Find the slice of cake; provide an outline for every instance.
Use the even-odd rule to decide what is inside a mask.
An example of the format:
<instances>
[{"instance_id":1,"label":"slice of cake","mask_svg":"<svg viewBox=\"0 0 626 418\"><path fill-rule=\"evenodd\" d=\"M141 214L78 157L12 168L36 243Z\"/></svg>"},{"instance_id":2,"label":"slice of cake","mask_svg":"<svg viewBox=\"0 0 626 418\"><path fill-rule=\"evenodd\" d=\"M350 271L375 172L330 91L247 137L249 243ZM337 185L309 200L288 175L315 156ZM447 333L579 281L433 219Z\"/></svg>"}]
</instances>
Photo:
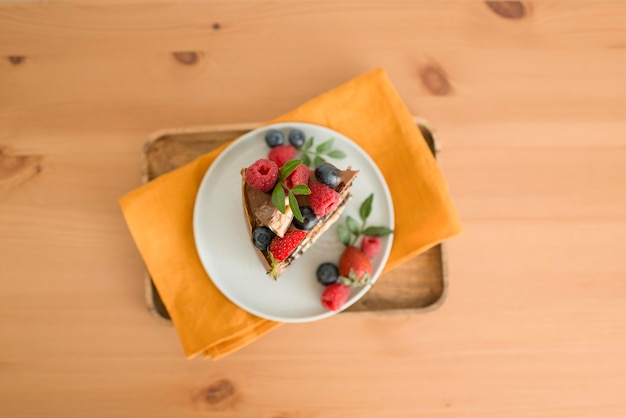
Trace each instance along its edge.
<instances>
[{"instance_id":1,"label":"slice of cake","mask_svg":"<svg viewBox=\"0 0 626 418\"><path fill-rule=\"evenodd\" d=\"M250 166L241 170L242 178L242 200L244 212L252 243L258 254L267 272L275 279L283 272L301 255L336 221L351 198L350 189L358 171L349 167L345 170L341 170L329 163L319 164L314 171L310 169L297 159L286 162L280 167L272 160L260 159Z\"/></svg>"}]
</instances>

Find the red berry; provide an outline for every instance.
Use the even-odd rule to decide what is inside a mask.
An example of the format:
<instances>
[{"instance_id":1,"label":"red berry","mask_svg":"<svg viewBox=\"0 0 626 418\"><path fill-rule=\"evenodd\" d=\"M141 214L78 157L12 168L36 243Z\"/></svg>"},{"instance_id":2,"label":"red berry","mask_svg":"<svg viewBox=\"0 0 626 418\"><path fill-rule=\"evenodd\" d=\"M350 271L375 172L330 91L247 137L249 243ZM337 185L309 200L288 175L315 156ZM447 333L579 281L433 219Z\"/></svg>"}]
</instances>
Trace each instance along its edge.
<instances>
[{"instance_id":1,"label":"red berry","mask_svg":"<svg viewBox=\"0 0 626 418\"><path fill-rule=\"evenodd\" d=\"M334 211L339 204L339 196L336 191L321 183L317 182L310 185L311 194L309 196L310 205L317 217L321 217Z\"/></svg>"},{"instance_id":2,"label":"red berry","mask_svg":"<svg viewBox=\"0 0 626 418\"><path fill-rule=\"evenodd\" d=\"M285 233L284 238L275 237L270 244L269 250L272 254L274 258L277 262L282 262L291 254L304 238L306 236L306 232L302 231L289 231Z\"/></svg>"},{"instance_id":3,"label":"red berry","mask_svg":"<svg viewBox=\"0 0 626 418\"><path fill-rule=\"evenodd\" d=\"M381 243L379 238L374 236L365 236L362 238L361 247L362 251L366 254L367 257L371 259L375 257L379 252L381 247Z\"/></svg>"},{"instance_id":4,"label":"red berry","mask_svg":"<svg viewBox=\"0 0 626 418\"><path fill-rule=\"evenodd\" d=\"M282 167L285 163L291 160L295 157L296 151L295 147L290 145L281 145L275 147L271 149L268 156L269 160L274 162L279 166L277 167Z\"/></svg>"},{"instance_id":5,"label":"red berry","mask_svg":"<svg viewBox=\"0 0 626 418\"><path fill-rule=\"evenodd\" d=\"M339 283L338 283L327 286L322 294L321 302L323 306L331 310L335 311L340 309L344 305L348 298L350 294L350 287L344 285Z\"/></svg>"},{"instance_id":6,"label":"red berry","mask_svg":"<svg viewBox=\"0 0 626 418\"><path fill-rule=\"evenodd\" d=\"M275 162L264 159L259 159L249 167L246 169L246 182L253 187L264 192L267 192L273 189L278 179L279 173L279 169Z\"/></svg>"},{"instance_id":7,"label":"red berry","mask_svg":"<svg viewBox=\"0 0 626 418\"><path fill-rule=\"evenodd\" d=\"M285 180L285 185L291 190L294 186L302 184L307 185L309 181L311 173L310 169L303 164L299 164L296 168Z\"/></svg>"},{"instance_id":8,"label":"red berry","mask_svg":"<svg viewBox=\"0 0 626 418\"><path fill-rule=\"evenodd\" d=\"M367 255L359 249L353 246L348 246L344 251L339 262L339 275L346 277L350 277L350 272L353 271L357 279L361 280L366 275L371 277L372 271L372 265Z\"/></svg>"}]
</instances>

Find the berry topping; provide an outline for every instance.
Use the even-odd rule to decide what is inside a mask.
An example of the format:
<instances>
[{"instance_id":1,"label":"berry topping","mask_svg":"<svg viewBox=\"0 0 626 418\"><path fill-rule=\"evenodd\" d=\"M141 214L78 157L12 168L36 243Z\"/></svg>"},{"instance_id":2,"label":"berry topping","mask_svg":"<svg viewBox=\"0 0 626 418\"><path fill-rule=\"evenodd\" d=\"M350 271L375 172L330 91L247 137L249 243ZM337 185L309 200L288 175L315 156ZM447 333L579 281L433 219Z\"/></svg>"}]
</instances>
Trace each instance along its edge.
<instances>
[{"instance_id":1,"label":"berry topping","mask_svg":"<svg viewBox=\"0 0 626 418\"><path fill-rule=\"evenodd\" d=\"M310 187L311 192L309 198L310 205L314 212L319 218L335 210L339 204L339 196L337 192L321 183L313 183Z\"/></svg>"},{"instance_id":2,"label":"berry topping","mask_svg":"<svg viewBox=\"0 0 626 418\"><path fill-rule=\"evenodd\" d=\"M303 146L304 145L306 140L305 135L303 131L298 129L294 129L289 132L288 137L290 144L297 148L299 148Z\"/></svg>"},{"instance_id":3,"label":"berry topping","mask_svg":"<svg viewBox=\"0 0 626 418\"><path fill-rule=\"evenodd\" d=\"M337 283L327 286L322 294L321 301L323 306L331 310L336 311L340 309L344 305L348 298L350 294L350 287L344 285L339 283Z\"/></svg>"},{"instance_id":4,"label":"berry topping","mask_svg":"<svg viewBox=\"0 0 626 418\"><path fill-rule=\"evenodd\" d=\"M291 160L295 157L296 151L294 147L290 145L280 145L273 148L269 153L268 159L276 163L278 167L282 167L286 162Z\"/></svg>"},{"instance_id":5,"label":"berry topping","mask_svg":"<svg viewBox=\"0 0 626 418\"><path fill-rule=\"evenodd\" d=\"M327 163L321 163L316 167L315 172L315 176L319 182L320 182L331 188L335 188L340 182L339 171L336 167L331 164Z\"/></svg>"},{"instance_id":6,"label":"berry topping","mask_svg":"<svg viewBox=\"0 0 626 418\"><path fill-rule=\"evenodd\" d=\"M278 179L279 171L277 164L275 162L264 159L259 159L249 167L246 169L246 182L253 187L264 192L267 192L273 189Z\"/></svg>"},{"instance_id":7,"label":"berry topping","mask_svg":"<svg viewBox=\"0 0 626 418\"><path fill-rule=\"evenodd\" d=\"M372 273L372 266L370 261L366 254L359 249L353 246L347 246L340 259L339 266L339 274L344 277L352 278L358 280L368 280Z\"/></svg>"},{"instance_id":8,"label":"berry topping","mask_svg":"<svg viewBox=\"0 0 626 418\"><path fill-rule=\"evenodd\" d=\"M364 236L361 243L361 248L367 257L371 259L375 257L379 252L381 247L381 243L379 238L374 236Z\"/></svg>"},{"instance_id":9,"label":"berry topping","mask_svg":"<svg viewBox=\"0 0 626 418\"><path fill-rule=\"evenodd\" d=\"M276 129L271 129L266 133L265 138L265 140L268 146L272 148L279 146L284 144L285 140L284 141L284 136L282 132Z\"/></svg>"},{"instance_id":10,"label":"berry topping","mask_svg":"<svg viewBox=\"0 0 626 418\"><path fill-rule=\"evenodd\" d=\"M264 227L259 227L254 230L252 236L253 243L255 247L262 251L267 251L267 250L275 235L268 227L262 226Z\"/></svg>"},{"instance_id":11,"label":"berry topping","mask_svg":"<svg viewBox=\"0 0 626 418\"><path fill-rule=\"evenodd\" d=\"M293 189L294 186L301 184L307 185L309 181L310 177L311 171L308 167L303 164L299 164L295 169L285 180L285 184L289 189Z\"/></svg>"},{"instance_id":12,"label":"berry topping","mask_svg":"<svg viewBox=\"0 0 626 418\"><path fill-rule=\"evenodd\" d=\"M301 223L297 218L294 218L292 222L295 227L299 229L304 231L308 231L312 229L316 225L318 221L317 217L313 211L309 206L301 206L299 208L303 219Z\"/></svg>"},{"instance_id":13,"label":"berry topping","mask_svg":"<svg viewBox=\"0 0 626 418\"><path fill-rule=\"evenodd\" d=\"M302 231L289 231L285 233L284 238L276 237L271 242L269 249L273 257L276 262L282 262L291 254L304 238L306 236L306 232Z\"/></svg>"},{"instance_id":14,"label":"berry topping","mask_svg":"<svg viewBox=\"0 0 626 418\"><path fill-rule=\"evenodd\" d=\"M316 273L318 282L325 286L327 286L338 282L339 278L338 268L335 264L328 262L321 264L318 268Z\"/></svg>"}]
</instances>

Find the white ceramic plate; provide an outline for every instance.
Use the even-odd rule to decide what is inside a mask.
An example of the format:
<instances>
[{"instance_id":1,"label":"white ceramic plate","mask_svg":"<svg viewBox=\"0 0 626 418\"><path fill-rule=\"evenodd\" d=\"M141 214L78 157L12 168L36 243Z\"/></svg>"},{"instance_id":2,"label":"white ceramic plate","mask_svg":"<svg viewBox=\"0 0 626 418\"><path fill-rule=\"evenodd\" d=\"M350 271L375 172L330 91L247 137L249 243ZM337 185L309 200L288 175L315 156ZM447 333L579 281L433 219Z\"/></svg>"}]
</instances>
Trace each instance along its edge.
<instances>
[{"instance_id":1,"label":"white ceramic plate","mask_svg":"<svg viewBox=\"0 0 626 418\"><path fill-rule=\"evenodd\" d=\"M342 134L322 126L295 122L276 124L259 128L244 135L227 147L214 162L204 177L197 194L194 211L194 233L197 250L205 269L218 289L230 300L244 310L267 319L284 322L304 322L322 319L338 313L328 310L321 305L321 296L324 287L316 281L316 269L323 262L338 263L343 247L337 236L337 226L349 215L359 220L359 206L373 192L374 200L368 225L394 227L394 212L390 194L384 178L372 159L357 145ZM360 170L351 190L353 197L345 209L340 219L280 276L276 282L267 275L251 243L243 213L240 170L260 158L267 158L269 149L264 139L266 131L272 128L282 130L286 137L292 128L303 129L307 138L314 137L314 144L318 145L330 138L334 138L333 149L343 150L348 157L340 159L326 158L342 170L350 166ZM382 238L382 251L372 260L374 281L378 278L391 250L393 235ZM364 295L370 287L354 288L343 309L348 307Z\"/></svg>"}]
</instances>

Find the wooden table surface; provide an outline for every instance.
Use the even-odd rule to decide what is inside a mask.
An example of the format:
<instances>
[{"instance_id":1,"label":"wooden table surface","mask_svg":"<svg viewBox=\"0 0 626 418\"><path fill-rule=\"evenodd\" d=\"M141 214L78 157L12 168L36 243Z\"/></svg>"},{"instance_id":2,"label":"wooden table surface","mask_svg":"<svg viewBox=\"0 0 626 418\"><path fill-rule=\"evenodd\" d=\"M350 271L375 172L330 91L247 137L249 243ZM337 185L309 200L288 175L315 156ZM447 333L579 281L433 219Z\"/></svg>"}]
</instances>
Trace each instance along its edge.
<instances>
[{"instance_id":1,"label":"wooden table surface","mask_svg":"<svg viewBox=\"0 0 626 418\"><path fill-rule=\"evenodd\" d=\"M197 416L282 418L379 417L626 417L626 2L614 1L551 1L494 3L468 0L447 1L378 2L118 1L1 3L0 16L0 417L193 417ZM185 359L174 328L146 312L143 283L144 267L124 222L116 199L140 184L140 154L148 134L162 128L266 121L355 76L379 66L385 67L411 112L430 121L441 139L440 164L462 217L465 233L448 244L450 290L440 309L419 315L346 314L315 323L283 326L248 347L217 362Z\"/></svg>"}]
</instances>

